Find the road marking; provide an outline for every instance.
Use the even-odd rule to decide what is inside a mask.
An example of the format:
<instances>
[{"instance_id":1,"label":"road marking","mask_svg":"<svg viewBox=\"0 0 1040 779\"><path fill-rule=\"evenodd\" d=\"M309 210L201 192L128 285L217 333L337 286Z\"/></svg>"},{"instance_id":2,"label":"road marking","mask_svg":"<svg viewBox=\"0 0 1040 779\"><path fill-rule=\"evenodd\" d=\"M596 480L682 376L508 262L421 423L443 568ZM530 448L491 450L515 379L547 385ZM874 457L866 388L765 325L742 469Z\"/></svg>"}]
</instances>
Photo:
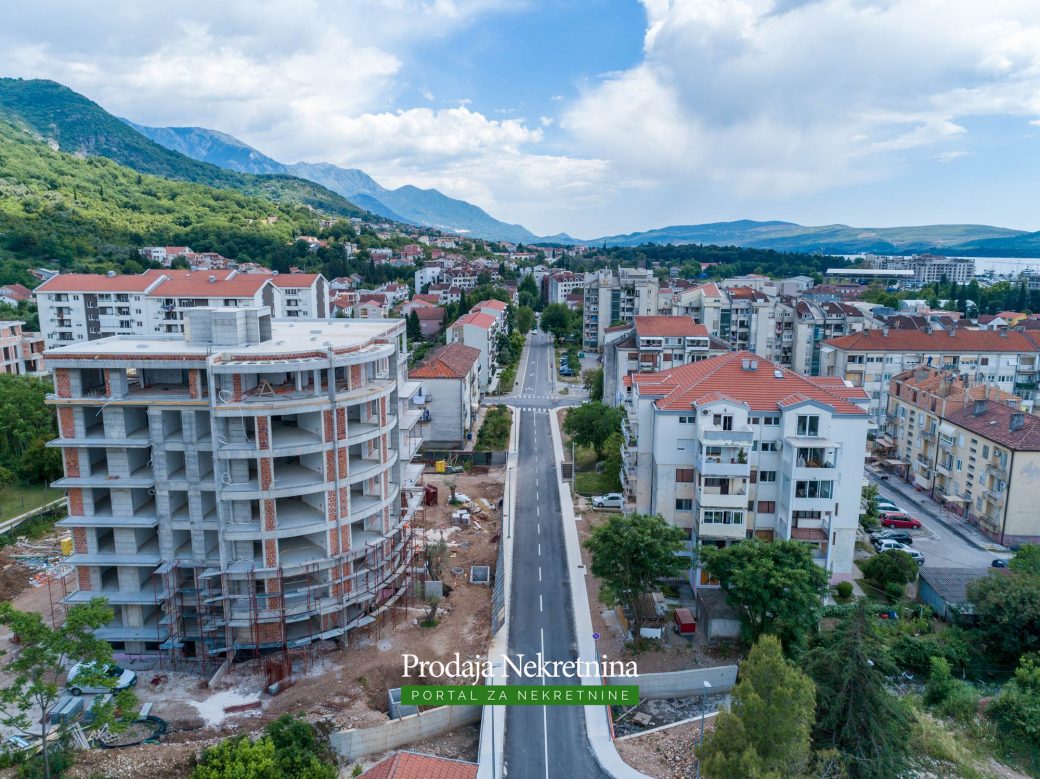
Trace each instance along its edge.
<instances>
[{"instance_id":1,"label":"road marking","mask_svg":"<svg viewBox=\"0 0 1040 779\"><path fill-rule=\"evenodd\" d=\"M536 500L540 500L540 495L538 491L536 491Z\"/></svg>"},{"instance_id":2,"label":"road marking","mask_svg":"<svg viewBox=\"0 0 1040 779\"><path fill-rule=\"evenodd\" d=\"M544 612L543 605L543 601L541 593L539 596L539 608L540 612Z\"/></svg>"},{"instance_id":3,"label":"road marking","mask_svg":"<svg viewBox=\"0 0 1040 779\"><path fill-rule=\"evenodd\" d=\"M547 707L543 707L543 727L544 749L544 755L545 773L546 779L549 779L548 743L547 720ZM541 639L541 653L543 658L545 657L544 640L544 629L540 629ZM543 676L541 685L545 686L545 680Z\"/></svg>"},{"instance_id":4,"label":"road marking","mask_svg":"<svg viewBox=\"0 0 1040 779\"><path fill-rule=\"evenodd\" d=\"M537 526L537 534L540 535L540 523L538 523Z\"/></svg>"},{"instance_id":5,"label":"road marking","mask_svg":"<svg viewBox=\"0 0 1040 779\"><path fill-rule=\"evenodd\" d=\"M542 570L540 566L539 565L538 572L539 580L541 583L542 579Z\"/></svg>"},{"instance_id":6,"label":"road marking","mask_svg":"<svg viewBox=\"0 0 1040 779\"><path fill-rule=\"evenodd\" d=\"M540 507L536 506L536 516L540 516Z\"/></svg>"},{"instance_id":7,"label":"road marking","mask_svg":"<svg viewBox=\"0 0 1040 779\"><path fill-rule=\"evenodd\" d=\"M538 545L538 556L541 556L542 552L540 542Z\"/></svg>"}]
</instances>

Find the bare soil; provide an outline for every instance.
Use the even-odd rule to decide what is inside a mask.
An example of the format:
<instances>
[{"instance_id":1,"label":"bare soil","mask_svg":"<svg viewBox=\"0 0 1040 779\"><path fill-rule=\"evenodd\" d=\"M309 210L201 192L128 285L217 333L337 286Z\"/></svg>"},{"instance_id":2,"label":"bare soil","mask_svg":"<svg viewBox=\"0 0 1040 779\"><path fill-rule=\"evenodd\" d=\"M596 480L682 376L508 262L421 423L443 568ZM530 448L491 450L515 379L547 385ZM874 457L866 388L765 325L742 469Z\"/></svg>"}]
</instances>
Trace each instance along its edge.
<instances>
[{"instance_id":1,"label":"bare soil","mask_svg":"<svg viewBox=\"0 0 1040 779\"><path fill-rule=\"evenodd\" d=\"M685 724L616 742L619 754L627 764L656 779L687 779L693 775L696 759L693 751L700 736L700 722ZM706 734L712 727L712 720L707 720L705 727Z\"/></svg>"}]
</instances>

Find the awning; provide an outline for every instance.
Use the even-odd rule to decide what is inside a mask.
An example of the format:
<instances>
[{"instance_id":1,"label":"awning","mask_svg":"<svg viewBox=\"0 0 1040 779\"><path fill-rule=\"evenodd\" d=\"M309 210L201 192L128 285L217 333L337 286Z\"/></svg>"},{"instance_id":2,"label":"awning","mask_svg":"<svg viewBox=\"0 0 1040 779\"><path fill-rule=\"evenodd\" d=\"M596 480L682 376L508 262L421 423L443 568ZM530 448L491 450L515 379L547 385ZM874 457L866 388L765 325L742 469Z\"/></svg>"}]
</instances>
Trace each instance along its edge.
<instances>
[{"instance_id":1,"label":"awning","mask_svg":"<svg viewBox=\"0 0 1040 779\"><path fill-rule=\"evenodd\" d=\"M948 423L943 422L939 425L938 432L943 435L949 438L954 438L956 435L956 430L954 426Z\"/></svg>"},{"instance_id":2,"label":"awning","mask_svg":"<svg viewBox=\"0 0 1040 779\"><path fill-rule=\"evenodd\" d=\"M960 504L965 503L970 503L969 499L963 497L952 495L941 494L940 496L943 501L950 503L956 503Z\"/></svg>"},{"instance_id":3,"label":"awning","mask_svg":"<svg viewBox=\"0 0 1040 779\"><path fill-rule=\"evenodd\" d=\"M892 466L908 466L909 462L896 459L887 459L883 462L887 465Z\"/></svg>"},{"instance_id":4,"label":"awning","mask_svg":"<svg viewBox=\"0 0 1040 779\"><path fill-rule=\"evenodd\" d=\"M919 474L915 474L914 481L915 485L924 488L929 488L931 485L931 478L923 477Z\"/></svg>"}]
</instances>

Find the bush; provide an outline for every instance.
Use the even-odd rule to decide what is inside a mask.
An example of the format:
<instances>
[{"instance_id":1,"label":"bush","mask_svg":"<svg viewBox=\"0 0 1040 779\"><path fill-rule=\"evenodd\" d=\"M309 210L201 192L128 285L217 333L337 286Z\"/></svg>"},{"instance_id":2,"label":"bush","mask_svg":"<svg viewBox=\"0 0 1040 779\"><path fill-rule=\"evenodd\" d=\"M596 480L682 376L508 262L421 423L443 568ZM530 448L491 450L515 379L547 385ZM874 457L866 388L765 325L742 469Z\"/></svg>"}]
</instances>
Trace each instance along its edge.
<instances>
[{"instance_id":1,"label":"bush","mask_svg":"<svg viewBox=\"0 0 1040 779\"><path fill-rule=\"evenodd\" d=\"M933 657L930 663L930 671L924 693L924 702L934 707L943 715L966 723L974 718L977 709L979 696L974 687L966 682L953 678L950 664L945 658Z\"/></svg>"},{"instance_id":2,"label":"bush","mask_svg":"<svg viewBox=\"0 0 1040 779\"><path fill-rule=\"evenodd\" d=\"M913 581L917 577L918 569L916 562L905 552L901 550L888 550L875 555L867 560L861 567L865 578L869 580L888 594L888 586L891 582L902 586Z\"/></svg>"},{"instance_id":3,"label":"bush","mask_svg":"<svg viewBox=\"0 0 1040 779\"><path fill-rule=\"evenodd\" d=\"M853 595L853 585L847 581L842 581L837 586L837 595L840 599L847 600Z\"/></svg>"},{"instance_id":4,"label":"bush","mask_svg":"<svg viewBox=\"0 0 1040 779\"><path fill-rule=\"evenodd\" d=\"M970 645L964 631L957 628L949 628L940 633L923 636L901 635L897 638L891 650L891 656L894 662L902 668L920 673L929 673L931 666L931 658L936 657L944 658L949 663L952 670L959 674L964 673L970 664L972 657Z\"/></svg>"},{"instance_id":5,"label":"bush","mask_svg":"<svg viewBox=\"0 0 1040 779\"><path fill-rule=\"evenodd\" d=\"M905 593L905 585L894 582L889 582L884 585L884 589L885 595L893 602L897 601L904 597Z\"/></svg>"}]
</instances>

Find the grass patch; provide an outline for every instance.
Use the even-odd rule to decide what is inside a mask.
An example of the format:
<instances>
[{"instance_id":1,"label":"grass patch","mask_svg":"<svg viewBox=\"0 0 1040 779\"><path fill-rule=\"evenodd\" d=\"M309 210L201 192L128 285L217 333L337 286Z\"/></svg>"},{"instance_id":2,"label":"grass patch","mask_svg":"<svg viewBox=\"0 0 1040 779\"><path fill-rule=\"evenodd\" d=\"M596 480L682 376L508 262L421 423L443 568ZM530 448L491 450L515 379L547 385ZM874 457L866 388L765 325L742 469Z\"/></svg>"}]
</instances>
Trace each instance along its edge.
<instances>
[{"instance_id":1,"label":"grass patch","mask_svg":"<svg viewBox=\"0 0 1040 779\"><path fill-rule=\"evenodd\" d=\"M507 451L511 428L512 415L506 405L498 405L488 409L486 413L478 434L475 451Z\"/></svg>"},{"instance_id":2,"label":"grass patch","mask_svg":"<svg viewBox=\"0 0 1040 779\"><path fill-rule=\"evenodd\" d=\"M925 761L934 764L928 767L938 771L938 775L955 776L965 779L985 779L992 774L979 770L977 755L982 754L965 743L964 734L953 732L941 721L915 708L916 719L911 738L911 750Z\"/></svg>"},{"instance_id":3,"label":"grass patch","mask_svg":"<svg viewBox=\"0 0 1040 779\"><path fill-rule=\"evenodd\" d=\"M577 494L586 495L598 495L618 490L617 481L608 474L591 471L579 471L575 474L574 483L574 490Z\"/></svg>"},{"instance_id":4,"label":"grass patch","mask_svg":"<svg viewBox=\"0 0 1040 779\"><path fill-rule=\"evenodd\" d=\"M63 490L52 489L42 483L26 487L17 485L6 487L0 490L0 521L5 521L32 510L55 500L62 498L65 494Z\"/></svg>"}]
</instances>

